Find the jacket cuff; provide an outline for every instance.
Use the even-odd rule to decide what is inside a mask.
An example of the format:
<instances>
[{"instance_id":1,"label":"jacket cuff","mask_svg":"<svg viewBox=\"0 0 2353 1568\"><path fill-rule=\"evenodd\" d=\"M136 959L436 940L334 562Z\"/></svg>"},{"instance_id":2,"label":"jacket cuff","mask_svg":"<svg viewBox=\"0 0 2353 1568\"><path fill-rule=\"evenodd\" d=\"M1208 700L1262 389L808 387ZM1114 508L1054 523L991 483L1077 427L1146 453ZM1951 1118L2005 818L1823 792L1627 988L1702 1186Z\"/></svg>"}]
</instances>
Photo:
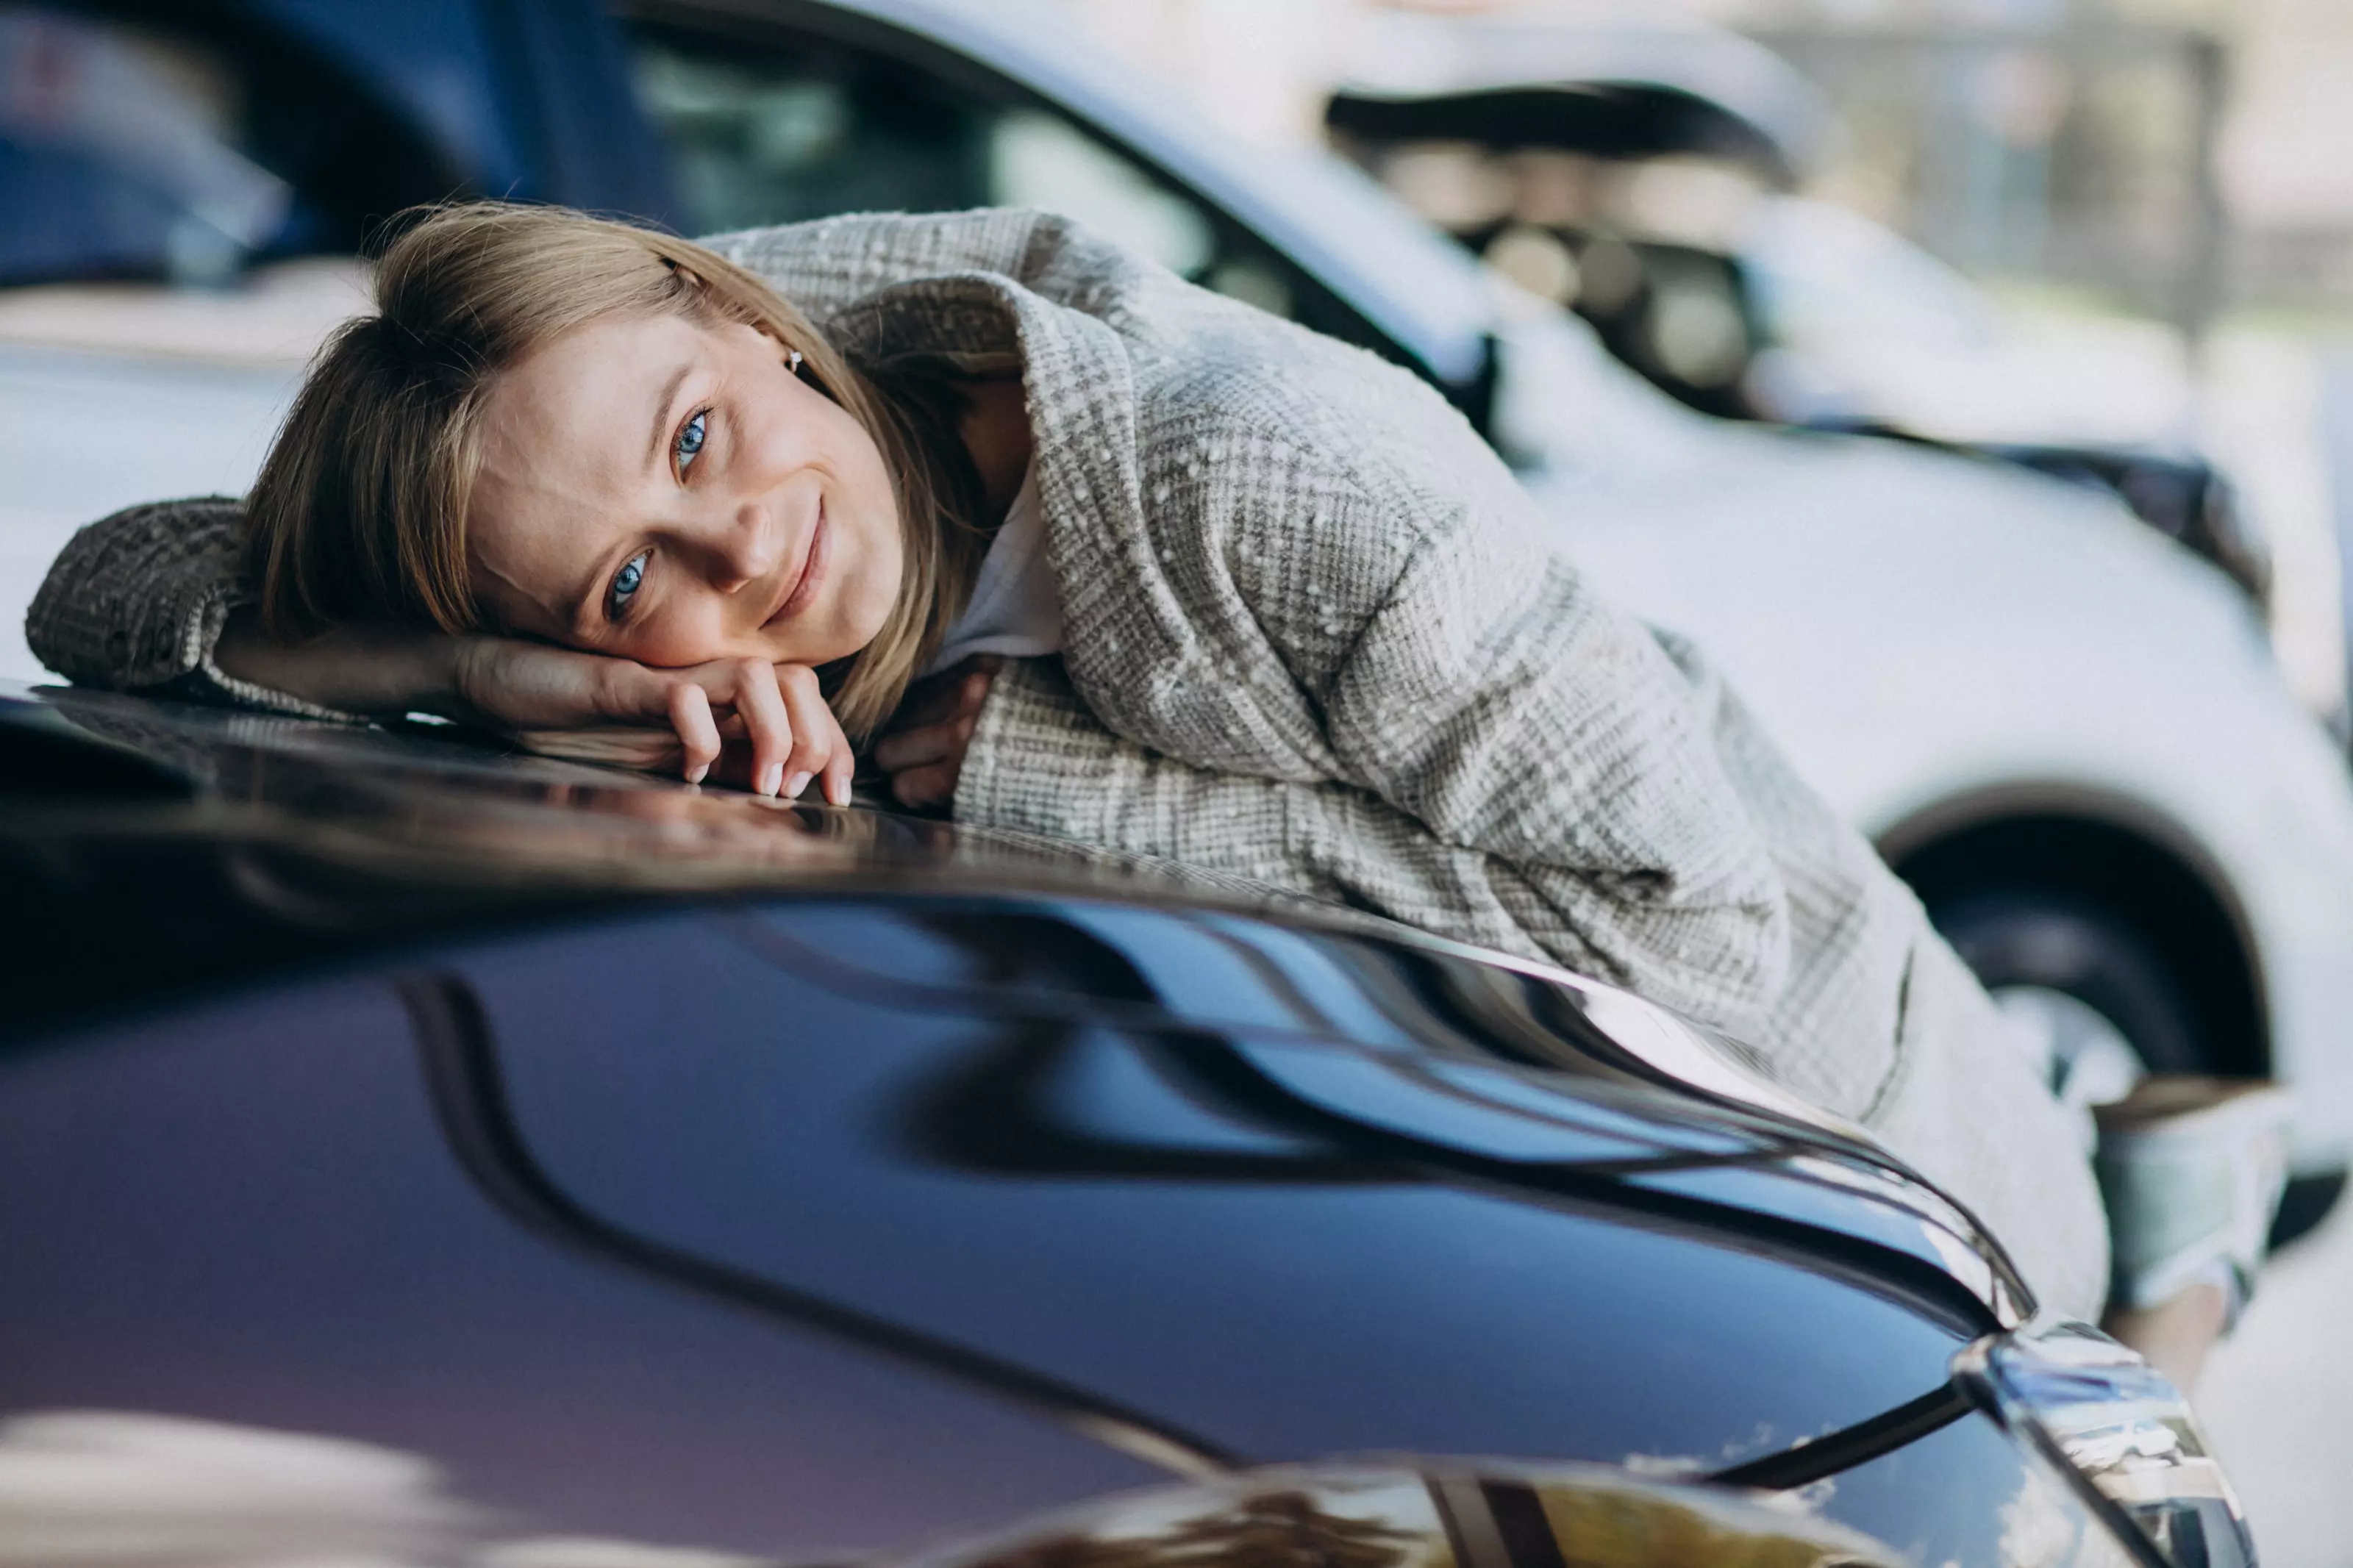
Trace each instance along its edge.
<instances>
[{"instance_id":1,"label":"jacket cuff","mask_svg":"<svg viewBox=\"0 0 2353 1568\"><path fill-rule=\"evenodd\" d=\"M953 804L953 816L961 823L1023 830L1088 842L1109 842L1104 830L1104 804L1115 792L1124 743L1102 727L1071 689L1058 658L1008 659L993 680L965 755Z\"/></svg>"},{"instance_id":2,"label":"jacket cuff","mask_svg":"<svg viewBox=\"0 0 2353 1568\"><path fill-rule=\"evenodd\" d=\"M296 717L352 724L368 723L368 716L334 709L228 675L216 664L216 652L228 616L244 599L233 584L222 584L206 592L191 606L184 620L180 655L184 674L173 686L178 694Z\"/></svg>"}]
</instances>

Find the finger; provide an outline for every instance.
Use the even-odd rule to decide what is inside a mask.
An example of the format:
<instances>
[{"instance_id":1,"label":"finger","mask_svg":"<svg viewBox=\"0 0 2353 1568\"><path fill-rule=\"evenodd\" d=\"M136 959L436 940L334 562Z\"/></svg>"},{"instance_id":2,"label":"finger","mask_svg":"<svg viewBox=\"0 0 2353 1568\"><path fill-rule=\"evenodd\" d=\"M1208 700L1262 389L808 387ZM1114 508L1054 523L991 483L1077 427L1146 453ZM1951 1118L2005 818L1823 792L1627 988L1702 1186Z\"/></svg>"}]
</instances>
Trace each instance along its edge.
<instances>
[{"instance_id":1,"label":"finger","mask_svg":"<svg viewBox=\"0 0 2353 1568\"><path fill-rule=\"evenodd\" d=\"M944 807L953 801L957 766L950 762L908 770L893 775L891 782L892 793L903 805L919 808Z\"/></svg>"},{"instance_id":2,"label":"finger","mask_svg":"<svg viewBox=\"0 0 2353 1568\"><path fill-rule=\"evenodd\" d=\"M668 695L669 718L682 748L681 773L687 783L701 783L721 753L721 741L706 692L698 685L686 679L674 682Z\"/></svg>"},{"instance_id":3,"label":"finger","mask_svg":"<svg viewBox=\"0 0 2353 1568\"><path fill-rule=\"evenodd\" d=\"M963 688L965 699L960 710L967 715L976 716L986 700L994 680L1002 670L1006 662L1004 657L997 655L979 655L965 661L965 672Z\"/></svg>"},{"instance_id":4,"label":"finger","mask_svg":"<svg viewBox=\"0 0 2353 1568\"><path fill-rule=\"evenodd\" d=\"M832 759L828 763L821 775L824 796L829 804L839 807L850 805L856 759L845 737L839 742Z\"/></svg>"},{"instance_id":5,"label":"finger","mask_svg":"<svg viewBox=\"0 0 2353 1568\"><path fill-rule=\"evenodd\" d=\"M892 728L921 727L962 714L976 713L986 698L991 680L1001 667L1003 659L994 655L975 656L943 672L915 683L892 721Z\"/></svg>"},{"instance_id":6,"label":"finger","mask_svg":"<svg viewBox=\"0 0 2353 1568\"><path fill-rule=\"evenodd\" d=\"M792 722L794 744L784 781L784 795L797 799L810 782L828 765L839 742L839 730L825 701L815 672L805 666L788 665L773 669Z\"/></svg>"},{"instance_id":7,"label":"finger","mask_svg":"<svg viewBox=\"0 0 2353 1568\"><path fill-rule=\"evenodd\" d=\"M915 767L937 763L958 753L968 732L964 729L967 721L959 719L892 733L877 742L873 749L874 761L884 772L893 773Z\"/></svg>"},{"instance_id":8,"label":"finger","mask_svg":"<svg viewBox=\"0 0 2353 1568\"><path fill-rule=\"evenodd\" d=\"M819 711L827 727L830 746L828 759L819 772L820 787L828 803L838 807L850 805L851 787L858 759L828 705L820 701Z\"/></svg>"},{"instance_id":9,"label":"finger","mask_svg":"<svg viewBox=\"0 0 2353 1568\"><path fill-rule=\"evenodd\" d=\"M779 688L776 668L764 658L750 658L730 662L733 681L732 700L738 715L744 719L752 744L752 790L765 796L778 794L785 781L787 762L794 751L797 727Z\"/></svg>"}]
</instances>

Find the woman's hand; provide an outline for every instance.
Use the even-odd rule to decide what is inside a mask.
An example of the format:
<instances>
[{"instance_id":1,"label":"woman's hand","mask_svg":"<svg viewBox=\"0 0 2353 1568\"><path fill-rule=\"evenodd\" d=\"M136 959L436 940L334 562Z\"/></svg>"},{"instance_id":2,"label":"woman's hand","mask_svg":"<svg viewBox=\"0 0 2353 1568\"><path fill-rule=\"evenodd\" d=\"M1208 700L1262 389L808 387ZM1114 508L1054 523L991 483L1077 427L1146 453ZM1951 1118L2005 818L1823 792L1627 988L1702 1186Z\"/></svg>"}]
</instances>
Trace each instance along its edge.
<instances>
[{"instance_id":1,"label":"woman's hand","mask_svg":"<svg viewBox=\"0 0 2353 1568\"><path fill-rule=\"evenodd\" d=\"M662 767L674 756L686 781L701 783L725 756L747 765L727 771L758 794L797 798L814 780L832 805L848 805L854 757L808 667L736 658L682 668L658 668L626 660L497 637L457 638L449 664L454 694L466 710L515 733L534 749L582 758ZM731 752L727 742L746 742Z\"/></svg>"},{"instance_id":2,"label":"woman's hand","mask_svg":"<svg viewBox=\"0 0 2353 1568\"><path fill-rule=\"evenodd\" d=\"M442 712L513 733L533 749L572 758L664 771L675 764L689 782L701 782L714 770L762 794L797 798L810 782L820 780L825 799L846 805L855 759L809 668L749 658L672 669L492 635L453 637L401 627L346 626L299 645L270 642L241 614L232 617L215 651L224 673L334 709L361 713Z\"/></svg>"},{"instance_id":3,"label":"woman's hand","mask_svg":"<svg viewBox=\"0 0 2353 1568\"><path fill-rule=\"evenodd\" d=\"M1000 657L978 654L941 673L916 682L876 743L873 753L876 763L890 776L892 795L907 807L945 810L952 806L963 760L995 675L1003 667Z\"/></svg>"}]
</instances>

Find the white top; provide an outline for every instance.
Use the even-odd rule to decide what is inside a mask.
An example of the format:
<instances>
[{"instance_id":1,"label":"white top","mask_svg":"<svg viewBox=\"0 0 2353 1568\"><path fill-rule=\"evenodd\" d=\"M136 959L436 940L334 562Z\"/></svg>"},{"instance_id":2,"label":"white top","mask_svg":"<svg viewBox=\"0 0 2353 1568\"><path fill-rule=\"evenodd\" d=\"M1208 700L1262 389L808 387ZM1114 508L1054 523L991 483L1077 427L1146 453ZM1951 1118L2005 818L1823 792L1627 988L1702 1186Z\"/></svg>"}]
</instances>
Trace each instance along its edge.
<instances>
[{"instance_id":1,"label":"white top","mask_svg":"<svg viewBox=\"0 0 2353 1568\"><path fill-rule=\"evenodd\" d=\"M946 634L940 650L923 673L935 673L978 653L1027 657L1059 653L1062 647L1063 623L1058 588L1046 557L1044 523L1034 460L978 569L970 600Z\"/></svg>"}]
</instances>

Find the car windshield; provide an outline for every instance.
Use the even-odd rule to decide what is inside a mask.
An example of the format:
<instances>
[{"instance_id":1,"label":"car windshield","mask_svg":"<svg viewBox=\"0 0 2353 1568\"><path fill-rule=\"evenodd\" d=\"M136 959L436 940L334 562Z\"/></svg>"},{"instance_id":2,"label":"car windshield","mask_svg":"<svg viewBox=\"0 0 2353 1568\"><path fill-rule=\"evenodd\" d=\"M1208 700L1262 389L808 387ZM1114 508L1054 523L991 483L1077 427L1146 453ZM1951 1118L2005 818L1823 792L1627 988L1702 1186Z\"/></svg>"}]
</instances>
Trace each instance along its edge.
<instances>
[{"instance_id":1,"label":"car windshield","mask_svg":"<svg viewBox=\"0 0 2353 1568\"><path fill-rule=\"evenodd\" d=\"M1767 203L1742 259L1775 339L1800 349L1836 342L1872 342L1890 354L1896 345L1951 352L1987 346L1999 335L2000 322L1991 302L1968 279L1903 237L1868 218L1827 203L1783 197Z\"/></svg>"}]
</instances>

